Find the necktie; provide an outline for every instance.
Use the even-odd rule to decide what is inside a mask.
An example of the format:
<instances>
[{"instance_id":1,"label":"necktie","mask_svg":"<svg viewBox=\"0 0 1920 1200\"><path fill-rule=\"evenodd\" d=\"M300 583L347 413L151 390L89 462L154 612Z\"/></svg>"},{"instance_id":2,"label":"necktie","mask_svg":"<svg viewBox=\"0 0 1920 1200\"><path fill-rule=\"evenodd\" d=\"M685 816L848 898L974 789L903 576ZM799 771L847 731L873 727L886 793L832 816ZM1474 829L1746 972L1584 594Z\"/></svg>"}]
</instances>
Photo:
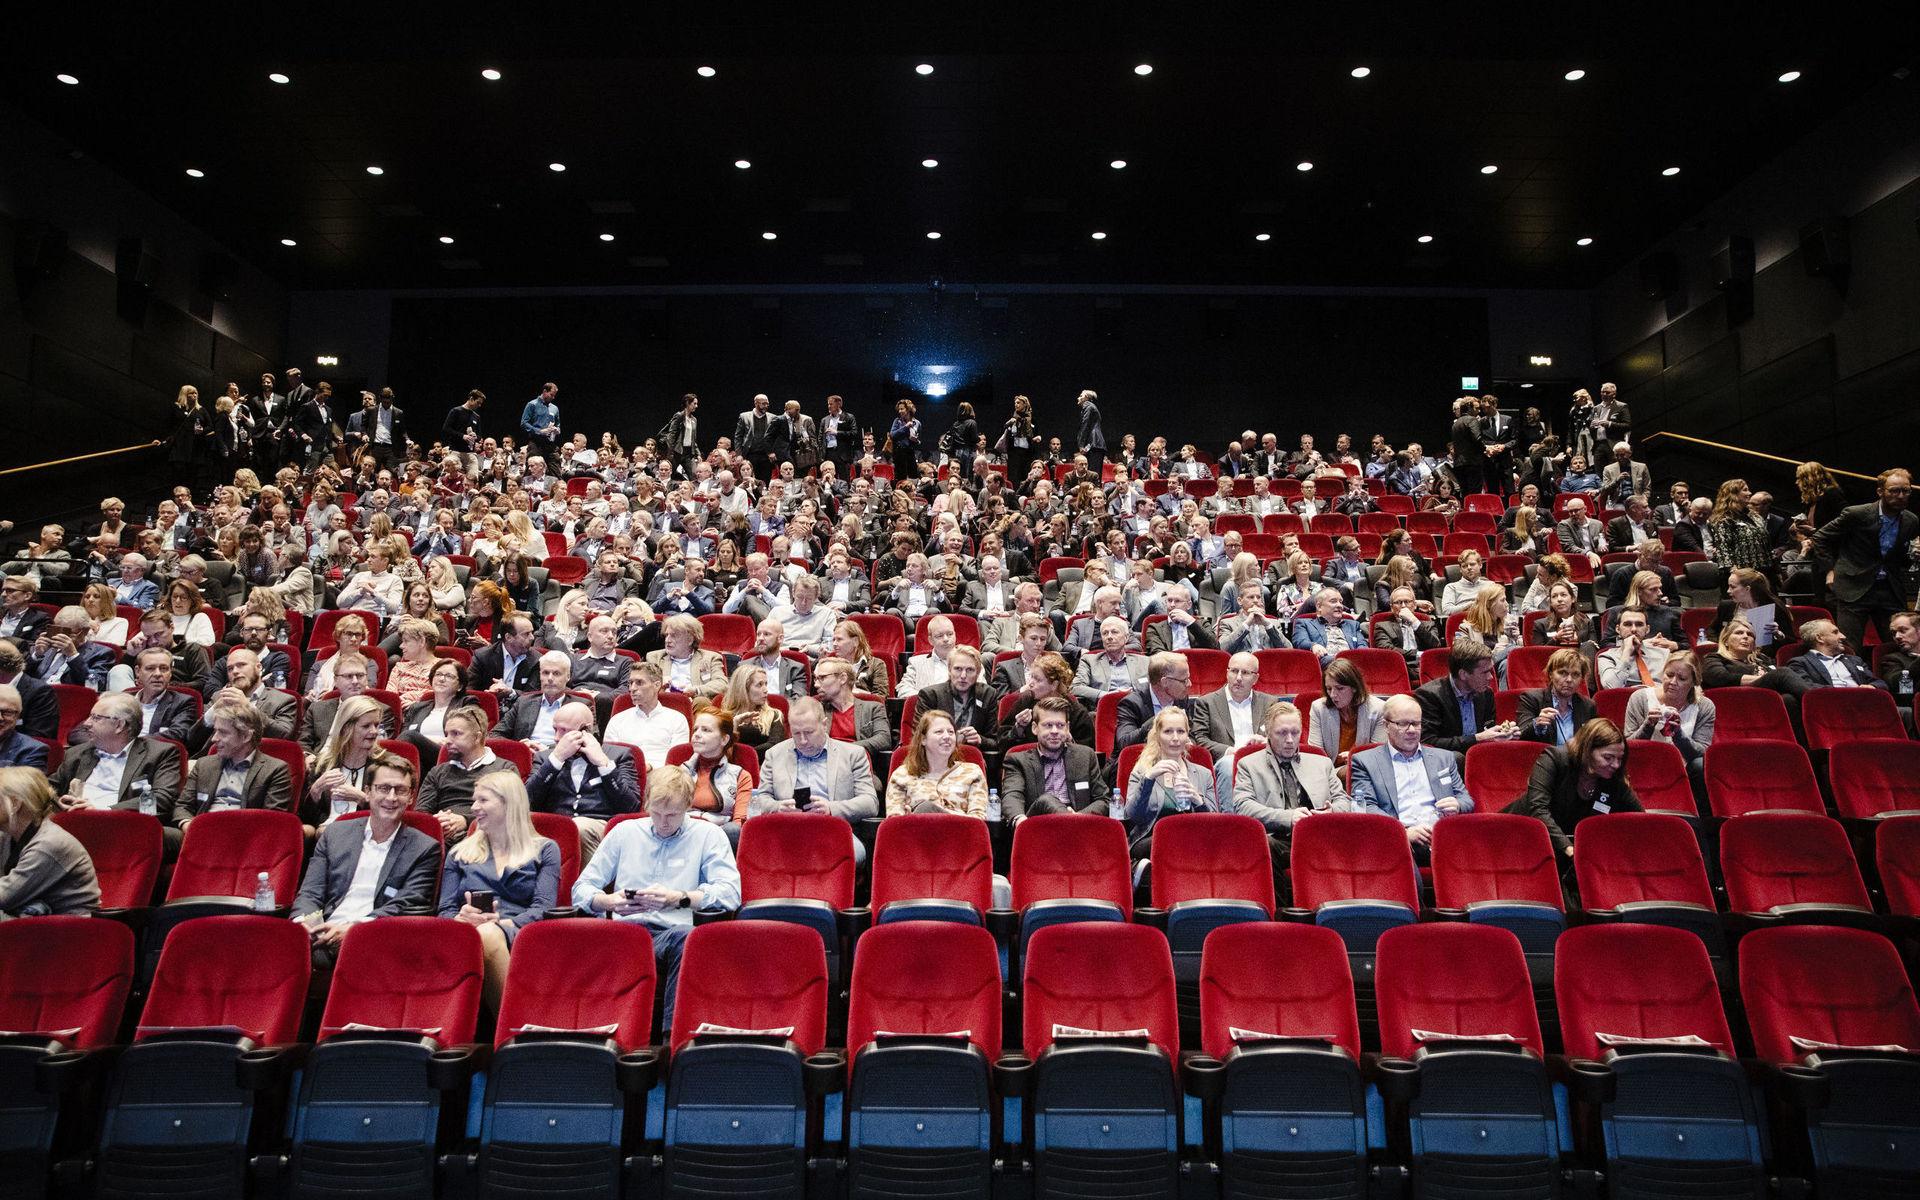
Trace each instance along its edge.
<instances>
[{"instance_id":1,"label":"necktie","mask_svg":"<svg viewBox=\"0 0 1920 1200\"><path fill-rule=\"evenodd\" d=\"M1635 658L1635 664L1643 684L1650 687L1654 685L1654 679L1643 656L1636 653Z\"/></svg>"},{"instance_id":2,"label":"necktie","mask_svg":"<svg viewBox=\"0 0 1920 1200\"><path fill-rule=\"evenodd\" d=\"M1299 807L1302 796L1293 761L1284 759L1280 763L1280 775L1283 800L1283 807L1290 808Z\"/></svg>"}]
</instances>

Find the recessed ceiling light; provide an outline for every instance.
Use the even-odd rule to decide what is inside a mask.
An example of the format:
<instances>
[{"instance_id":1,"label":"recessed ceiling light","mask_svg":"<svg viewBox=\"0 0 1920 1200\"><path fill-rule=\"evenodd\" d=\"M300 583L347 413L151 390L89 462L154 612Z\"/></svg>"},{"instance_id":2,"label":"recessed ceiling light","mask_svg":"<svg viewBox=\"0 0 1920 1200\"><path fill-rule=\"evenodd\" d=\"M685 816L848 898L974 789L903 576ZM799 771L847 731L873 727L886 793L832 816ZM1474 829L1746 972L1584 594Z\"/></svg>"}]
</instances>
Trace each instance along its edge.
<instances>
[{"instance_id":1,"label":"recessed ceiling light","mask_svg":"<svg viewBox=\"0 0 1920 1200\"><path fill-rule=\"evenodd\" d=\"M567 170L566 164L559 162L550 162L548 165L550 171L558 173L563 172Z\"/></svg>"},{"instance_id":2,"label":"recessed ceiling light","mask_svg":"<svg viewBox=\"0 0 1920 1200\"><path fill-rule=\"evenodd\" d=\"M203 170L196 168L187 168L185 172L188 177L196 179L204 178L205 174Z\"/></svg>"},{"instance_id":3,"label":"recessed ceiling light","mask_svg":"<svg viewBox=\"0 0 1920 1200\"><path fill-rule=\"evenodd\" d=\"M274 72L269 74L268 78L274 83L283 85L291 83L290 77L287 74L279 72Z\"/></svg>"},{"instance_id":4,"label":"recessed ceiling light","mask_svg":"<svg viewBox=\"0 0 1920 1200\"><path fill-rule=\"evenodd\" d=\"M1491 175L1497 173L1499 169L1498 164L1488 164L1479 169L1483 175Z\"/></svg>"},{"instance_id":5,"label":"recessed ceiling light","mask_svg":"<svg viewBox=\"0 0 1920 1200\"><path fill-rule=\"evenodd\" d=\"M922 76L928 76L934 73L934 69L933 65L926 63L920 63L915 68L915 72Z\"/></svg>"},{"instance_id":6,"label":"recessed ceiling light","mask_svg":"<svg viewBox=\"0 0 1920 1200\"><path fill-rule=\"evenodd\" d=\"M1107 234L1103 231L1095 231L1091 233L1091 238L1094 240L1104 240L1107 238Z\"/></svg>"},{"instance_id":7,"label":"recessed ceiling light","mask_svg":"<svg viewBox=\"0 0 1920 1200\"><path fill-rule=\"evenodd\" d=\"M762 239L768 241L772 241L777 239L777 233L773 231L766 231L761 234Z\"/></svg>"},{"instance_id":8,"label":"recessed ceiling light","mask_svg":"<svg viewBox=\"0 0 1920 1200\"><path fill-rule=\"evenodd\" d=\"M1306 172L1310 171L1314 168L1314 164L1310 161L1302 161L1296 164L1296 170L1300 172Z\"/></svg>"},{"instance_id":9,"label":"recessed ceiling light","mask_svg":"<svg viewBox=\"0 0 1920 1200\"><path fill-rule=\"evenodd\" d=\"M733 164L736 169L744 170L749 169L752 165L749 160L742 158L734 160Z\"/></svg>"},{"instance_id":10,"label":"recessed ceiling light","mask_svg":"<svg viewBox=\"0 0 1920 1200\"><path fill-rule=\"evenodd\" d=\"M297 245L296 239L290 238L283 238L279 240L281 245L287 247L293 247Z\"/></svg>"},{"instance_id":11,"label":"recessed ceiling light","mask_svg":"<svg viewBox=\"0 0 1920 1200\"><path fill-rule=\"evenodd\" d=\"M80 81L77 76L67 73L56 74L57 81L70 86L78 85Z\"/></svg>"},{"instance_id":12,"label":"recessed ceiling light","mask_svg":"<svg viewBox=\"0 0 1920 1200\"><path fill-rule=\"evenodd\" d=\"M716 69L708 65L702 65L696 68L696 74L703 78L713 78L717 73Z\"/></svg>"},{"instance_id":13,"label":"recessed ceiling light","mask_svg":"<svg viewBox=\"0 0 1920 1200\"><path fill-rule=\"evenodd\" d=\"M939 164L938 160L933 158L926 158L920 161L923 168L931 169L936 168Z\"/></svg>"},{"instance_id":14,"label":"recessed ceiling light","mask_svg":"<svg viewBox=\"0 0 1920 1200\"><path fill-rule=\"evenodd\" d=\"M939 231L928 231L926 237L930 240L939 240L942 236Z\"/></svg>"},{"instance_id":15,"label":"recessed ceiling light","mask_svg":"<svg viewBox=\"0 0 1920 1200\"><path fill-rule=\"evenodd\" d=\"M450 245L454 244L455 240L452 236L442 235L438 239L439 243L443 245Z\"/></svg>"},{"instance_id":16,"label":"recessed ceiling light","mask_svg":"<svg viewBox=\"0 0 1920 1200\"><path fill-rule=\"evenodd\" d=\"M1791 83L1801 79L1802 73L1800 70L1795 69L1784 72L1778 76L1778 82L1785 83Z\"/></svg>"},{"instance_id":17,"label":"recessed ceiling light","mask_svg":"<svg viewBox=\"0 0 1920 1200\"><path fill-rule=\"evenodd\" d=\"M1255 235L1255 240L1259 242L1266 242L1271 240L1272 235L1266 232L1262 232Z\"/></svg>"},{"instance_id":18,"label":"recessed ceiling light","mask_svg":"<svg viewBox=\"0 0 1920 1200\"><path fill-rule=\"evenodd\" d=\"M1434 236L1430 234L1424 234L1417 237L1417 242L1421 244L1431 244L1434 240Z\"/></svg>"},{"instance_id":19,"label":"recessed ceiling light","mask_svg":"<svg viewBox=\"0 0 1920 1200\"><path fill-rule=\"evenodd\" d=\"M502 74L498 69L489 67L482 70L481 73L483 78L489 81L498 81L502 79Z\"/></svg>"},{"instance_id":20,"label":"recessed ceiling light","mask_svg":"<svg viewBox=\"0 0 1920 1200\"><path fill-rule=\"evenodd\" d=\"M611 242L615 240L615 235L610 232L604 232L598 235L601 242Z\"/></svg>"},{"instance_id":21,"label":"recessed ceiling light","mask_svg":"<svg viewBox=\"0 0 1920 1200\"><path fill-rule=\"evenodd\" d=\"M1576 239L1576 245L1583 247L1589 246L1593 244L1594 240L1591 236L1584 236Z\"/></svg>"},{"instance_id":22,"label":"recessed ceiling light","mask_svg":"<svg viewBox=\"0 0 1920 1200\"><path fill-rule=\"evenodd\" d=\"M1670 166L1663 169L1661 173L1663 177L1669 177L1676 176L1680 173L1681 168L1677 166Z\"/></svg>"},{"instance_id":23,"label":"recessed ceiling light","mask_svg":"<svg viewBox=\"0 0 1920 1200\"><path fill-rule=\"evenodd\" d=\"M1125 169L1128 165L1127 160L1121 159L1115 159L1110 161L1109 165L1111 169L1120 170Z\"/></svg>"},{"instance_id":24,"label":"recessed ceiling light","mask_svg":"<svg viewBox=\"0 0 1920 1200\"><path fill-rule=\"evenodd\" d=\"M1140 63L1134 69L1134 73L1139 76L1145 76L1149 75L1153 72L1154 68L1151 64L1145 63Z\"/></svg>"},{"instance_id":25,"label":"recessed ceiling light","mask_svg":"<svg viewBox=\"0 0 1920 1200\"><path fill-rule=\"evenodd\" d=\"M1350 71L1351 77L1358 79L1363 79L1368 77L1371 72L1371 68L1364 66L1357 66Z\"/></svg>"},{"instance_id":26,"label":"recessed ceiling light","mask_svg":"<svg viewBox=\"0 0 1920 1200\"><path fill-rule=\"evenodd\" d=\"M1585 77L1586 73L1584 69L1575 68L1566 72L1563 77L1566 81L1573 82L1579 81Z\"/></svg>"},{"instance_id":27,"label":"recessed ceiling light","mask_svg":"<svg viewBox=\"0 0 1920 1200\"><path fill-rule=\"evenodd\" d=\"M372 176L379 176L384 174L384 168L377 165L369 165L366 169L366 173Z\"/></svg>"}]
</instances>

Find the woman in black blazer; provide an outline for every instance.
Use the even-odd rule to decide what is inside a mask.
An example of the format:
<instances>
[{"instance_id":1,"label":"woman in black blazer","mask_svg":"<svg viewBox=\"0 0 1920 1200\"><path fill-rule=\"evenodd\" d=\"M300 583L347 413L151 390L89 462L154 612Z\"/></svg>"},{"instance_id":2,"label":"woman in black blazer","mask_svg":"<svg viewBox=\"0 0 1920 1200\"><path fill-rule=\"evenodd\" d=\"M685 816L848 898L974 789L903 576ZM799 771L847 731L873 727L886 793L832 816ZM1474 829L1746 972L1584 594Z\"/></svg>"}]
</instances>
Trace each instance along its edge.
<instances>
[{"instance_id":1,"label":"woman in black blazer","mask_svg":"<svg viewBox=\"0 0 1920 1200\"><path fill-rule=\"evenodd\" d=\"M1595 703L1580 691L1581 685L1589 679L1590 665L1578 649L1563 648L1551 655L1547 665L1548 687L1524 691L1519 698L1516 719L1522 739L1558 746L1568 744L1597 714Z\"/></svg>"},{"instance_id":2,"label":"woman in black blazer","mask_svg":"<svg viewBox=\"0 0 1920 1200\"><path fill-rule=\"evenodd\" d=\"M410 705L403 712L401 729L396 736L415 746L424 765L436 762L445 736L444 719L454 709L467 702L468 670L455 659L441 659L433 665L430 676L430 691L428 696Z\"/></svg>"},{"instance_id":3,"label":"woman in black blazer","mask_svg":"<svg viewBox=\"0 0 1920 1200\"><path fill-rule=\"evenodd\" d=\"M1629 745L1620 728L1602 717L1585 723L1567 745L1546 750L1536 761L1525 794L1507 807L1506 812L1535 817L1545 823L1565 880L1572 881L1574 833L1579 822L1593 815L1645 811L1625 775Z\"/></svg>"}]
</instances>

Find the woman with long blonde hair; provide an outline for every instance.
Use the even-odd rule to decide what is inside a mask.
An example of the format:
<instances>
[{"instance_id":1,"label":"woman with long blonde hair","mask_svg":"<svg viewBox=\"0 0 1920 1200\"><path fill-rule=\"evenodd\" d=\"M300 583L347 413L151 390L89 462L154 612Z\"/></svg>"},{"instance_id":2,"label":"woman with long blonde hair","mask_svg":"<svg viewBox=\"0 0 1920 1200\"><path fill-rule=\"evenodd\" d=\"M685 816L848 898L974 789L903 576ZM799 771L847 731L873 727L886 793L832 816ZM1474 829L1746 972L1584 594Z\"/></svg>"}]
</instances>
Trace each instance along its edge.
<instances>
[{"instance_id":1,"label":"woman with long blonde hair","mask_svg":"<svg viewBox=\"0 0 1920 1200\"><path fill-rule=\"evenodd\" d=\"M1212 811L1218 807L1213 794L1214 778L1212 772L1189 758L1191 735L1186 711L1171 703L1157 713L1148 728L1145 745L1124 782L1123 793L1127 821L1132 828L1131 857L1136 860L1151 858L1152 825L1164 816L1193 811Z\"/></svg>"},{"instance_id":2,"label":"woman with long blonde hair","mask_svg":"<svg viewBox=\"0 0 1920 1200\"><path fill-rule=\"evenodd\" d=\"M562 863L557 844L534 831L526 788L515 771L505 770L484 773L475 781L469 834L447 854L441 878L439 915L478 928L485 958L483 1001L496 1013L506 979L512 942L525 925L542 918L556 904Z\"/></svg>"}]
</instances>

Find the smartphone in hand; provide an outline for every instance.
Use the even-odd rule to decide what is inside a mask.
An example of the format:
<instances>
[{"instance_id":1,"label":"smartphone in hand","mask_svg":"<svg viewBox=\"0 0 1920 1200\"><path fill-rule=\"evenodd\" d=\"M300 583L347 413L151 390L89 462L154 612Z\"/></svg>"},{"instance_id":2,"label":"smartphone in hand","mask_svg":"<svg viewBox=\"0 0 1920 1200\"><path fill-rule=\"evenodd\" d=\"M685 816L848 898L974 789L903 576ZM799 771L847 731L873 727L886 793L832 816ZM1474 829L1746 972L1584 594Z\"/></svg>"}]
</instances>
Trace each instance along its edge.
<instances>
[{"instance_id":1,"label":"smartphone in hand","mask_svg":"<svg viewBox=\"0 0 1920 1200\"><path fill-rule=\"evenodd\" d=\"M468 893L468 902L470 906L483 913L491 913L495 911L495 897L493 893L488 892Z\"/></svg>"}]
</instances>

